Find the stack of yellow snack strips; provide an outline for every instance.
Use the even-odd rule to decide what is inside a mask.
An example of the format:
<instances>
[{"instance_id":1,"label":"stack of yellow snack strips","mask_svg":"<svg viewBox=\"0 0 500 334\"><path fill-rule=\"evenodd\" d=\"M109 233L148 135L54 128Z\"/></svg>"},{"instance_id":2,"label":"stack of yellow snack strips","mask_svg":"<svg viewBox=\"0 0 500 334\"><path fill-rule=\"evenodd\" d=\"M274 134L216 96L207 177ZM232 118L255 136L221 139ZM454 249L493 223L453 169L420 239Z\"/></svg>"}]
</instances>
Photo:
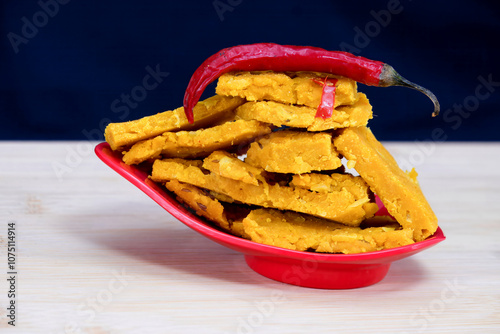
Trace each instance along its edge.
<instances>
[{"instance_id":1,"label":"stack of yellow snack strips","mask_svg":"<svg viewBox=\"0 0 500 334\"><path fill-rule=\"evenodd\" d=\"M405 245L424 240L437 230L437 219L421 191L414 172L408 173L401 170L394 159L366 126L372 115L372 108L366 96L358 91L356 82L346 78L318 73L235 72L222 75L217 82L216 95L198 103L194 109L194 124L189 124L181 108L128 122L109 124L105 132L106 139L113 150L123 152L123 161L128 164L138 164L151 167L151 179L163 185L181 201L197 213L227 232L256 242L296 250L346 254L373 251ZM315 118L322 96L322 86L316 82L327 77L337 78L334 110L331 119ZM395 220L389 217L373 217L378 209L374 194L378 195ZM347 159L347 165L359 172L359 177L346 173L341 158Z\"/></svg>"}]
</instances>

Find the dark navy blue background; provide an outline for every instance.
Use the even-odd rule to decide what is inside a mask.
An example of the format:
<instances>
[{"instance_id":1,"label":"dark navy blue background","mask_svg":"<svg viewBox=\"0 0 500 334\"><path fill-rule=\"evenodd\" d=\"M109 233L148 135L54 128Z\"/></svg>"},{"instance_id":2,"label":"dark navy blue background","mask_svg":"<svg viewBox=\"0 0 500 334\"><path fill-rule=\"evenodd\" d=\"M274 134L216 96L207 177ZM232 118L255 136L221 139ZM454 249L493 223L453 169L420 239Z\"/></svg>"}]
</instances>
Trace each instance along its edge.
<instances>
[{"instance_id":1,"label":"dark navy blue background","mask_svg":"<svg viewBox=\"0 0 500 334\"><path fill-rule=\"evenodd\" d=\"M384 140L500 140L498 125L500 121L500 73L499 69L500 11L494 1L472 1L460 0L451 2L396 0L384 1L253 1L249 0L165 1L99 1L67 0L13 1L0 2L0 108L2 124L0 139L102 139L101 132L106 123L129 120L181 106L185 88L191 75L203 60L224 47L259 42L317 46L332 50L346 49L363 56L392 64L403 76L432 90L440 100L443 112L439 118L431 118L432 104L425 96L415 91L401 87L377 88L359 85L360 90L367 93L376 114L370 125L377 136ZM150 78L147 91L142 80L152 71L159 71L156 82ZM483 80L494 82L488 87L484 86ZM205 96L213 94L212 88Z\"/></svg>"}]
</instances>

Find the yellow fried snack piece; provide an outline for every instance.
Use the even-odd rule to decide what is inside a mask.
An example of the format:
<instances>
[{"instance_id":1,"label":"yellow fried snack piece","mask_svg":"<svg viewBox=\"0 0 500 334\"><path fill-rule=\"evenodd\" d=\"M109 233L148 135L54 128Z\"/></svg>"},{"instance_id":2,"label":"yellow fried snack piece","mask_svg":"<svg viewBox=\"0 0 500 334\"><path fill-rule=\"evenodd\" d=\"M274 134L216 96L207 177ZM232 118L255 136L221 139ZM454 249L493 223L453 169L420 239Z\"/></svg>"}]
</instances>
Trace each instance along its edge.
<instances>
[{"instance_id":1,"label":"yellow fried snack piece","mask_svg":"<svg viewBox=\"0 0 500 334\"><path fill-rule=\"evenodd\" d=\"M165 183L166 188L177 195L177 199L191 207L200 216L202 216L214 222L219 226L229 231L229 224L224 213L224 207L216 200L211 198L200 189L192 185L180 182L176 180L172 180Z\"/></svg>"},{"instance_id":2,"label":"yellow fried snack piece","mask_svg":"<svg viewBox=\"0 0 500 334\"><path fill-rule=\"evenodd\" d=\"M359 98L357 102L351 106L340 106L334 109L332 117L326 119L318 118L314 118L313 122L307 128L308 131L322 131L326 130L353 127L366 126L369 120L373 118L372 107L366 95L362 93L359 93Z\"/></svg>"},{"instance_id":3,"label":"yellow fried snack piece","mask_svg":"<svg viewBox=\"0 0 500 334\"><path fill-rule=\"evenodd\" d=\"M186 183L182 183L176 180L172 180L165 183L166 188L176 194L179 201L184 203L195 211L200 216L207 218L221 228L235 235L242 237L246 236L243 229L242 222L238 221L234 222L227 218L224 206L217 200L208 195L199 188Z\"/></svg>"},{"instance_id":4,"label":"yellow fried snack piece","mask_svg":"<svg viewBox=\"0 0 500 334\"><path fill-rule=\"evenodd\" d=\"M193 109L194 119L194 123L190 124L185 116L183 107L149 116L136 120L119 123L112 123L107 126L105 130L105 138L112 150L116 150L122 147L131 145L139 141L154 137L168 131L185 130L197 129L209 125L218 120L225 117L237 107L245 102L243 98L219 96L216 95L198 103Z\"/></svg>"},{"instance_id":5,"label":"yellow fried snack piece","mask_svg":"<svg viewBox=\"0 0 500 334\"><path fill-rule=\"evenodd\" d=\"M175 179L231 197L234 200L242 203L286 210L296 211L337 221L352 226L358 226L366 218L373 216L376 211L373 205L364 204L358 205L359 202L347 186L336 192L318 193L304 189L285 186L264 182L258 186L224 177L212 172L207 171L195 166L189 166L172 159L164 159L153 162L152 180L158 182L164 182Z\"/></svg>"},{"instance_id":6,"label":"yellow fried snack piece","mask_svg":"<svg viewBox=\"0 0 500 334\"><path fill-rule=\"evenodd\" d=\"M270 133L272 129L270 125L265 123L253 120L237 120L224 123L220 125L195 131L167 132L160 136L134 144L131 148L123 157L123 161L128 164L137 164L150 159L155 159L161 157L170 157L191 158L207 156L215 150L226 149L233 146L245 143L257 137Z\"/></svg>"},{"instance_id":7,"label":"yellow fried snack piece","mask_svg":"<svg viewBox=\"0 0 500 334\"><path fill-rule=\"evenodd\" d=\"M301 188L320 193L336 192L340 191L344 188L348 188L350 193L353 194L356 200L357 201L350 206L358 206L363 205L365 209L374 212L378 211L378 205L372 201L372 193L367 184L360 176L355 176L351 174L331 173L332 174L305 173L307 174L293 175L292 179L289 184L292 187Z\"/></svg>"},{"instance_id":8,"label":"yellow fried snack piece","mask_svg":"<svg viewBox=\"0 0 500 334\"><path fill-rule=\"evenodd\" d=\"M318 252L331 253L342 253L347 254L374 251L406 245L414 243L411 229L403 229L397 230L392 227L376 227L364 229L356 227L349 227L320 218L307 216L293 212L283 212L271 209L255 209L243 220L244 230L251 240L260 243L300 251L314 250Z\"/></svg>"},{"instance_id":9,"label":"yellow fried snack piece","mask_svg":"<svg viewBox=\"0 0 500 334\"><path fill-rule=\"evenodd\" d=\"M242 161L235 156L225 151L214 151L211 155L204 159L203 168L211 171L221 176L246 183L252 184L258 186L260 181L265 182L265 179L263 175L264 170L260 168L252 166Z\"/></svg>"},{"instance_id":10,"label":"yellow fried snack piece","mask_svg":"<svg viewBox=\"0 0 500 334\"><path fill-rule=\"evenodd\" d=\"M230 72L219 77L216 89L216 93L220 95L233 96L244 98L249 101L258 101L269 100L286 104L303 105L317 109L321 101L322 93L322 86L313 80L314 79L321 81L328 77L337 79L335 97L335 107L342 105L353 105L357 100L357 85L355 81L349 78L334 76L330 74L325 74L309 72L296 72L292 73L270 72Z\"/></svg>"},{"instance_id":11,"label":"yellow fried snack piece","mask_svg":"<svg viewBox=\"0 0 500 334\"><path fill-rule=\"evenodd\" d=\"M342 166L342 163L338 153L334 147L332 141L332 135L328 133L314 133L287 130L274 132L257 140L250 145L245 160L248 164L262 168L268 172L301 174L313 171L332 170Z\"/></svg>"},{"instance_id":12,"label":"yellow fried snack piece","mask_svg":"<svg viewBox=\"0 0 500 334\"><path fill-rule=\"evenodd\" d=\"M368 201L368 197L370 191L366 182L361 177L350 174L333 173L329 174L307 173L308 174L293 175L290 186L306 189L317 192L334 192L339 191L344 187L349 187L351 193L354 194L357 199L362 199Z\"/></svg>"},{"instance_id":13,"label":"yellow fried snack piece","mask_svg":"<svg viewBox=\"0 0 500 334\"><path fill-rule=\"evenodd\" d=\"M438 226L437 218L424 196L417 181L408 174L401 170L392 156L374 136L369 128L361 127L359 128L350 128L343 130L339 136L334 139L334 144L339 152L354 165L355 170L360 174L374 192L378 195L389 212L405 229L412 229L415 241L420 241L433 234Z\"/></svg>"},{"instance_id":14,"label":"yellow fried snack piece","mask_svg":"<svg viewBox=\"0 0 500 334\"><path fill-rule=\"evenodd\" d=\"M358 93L359 98L356 103L350 106L340 106L335 108L331 117L326 119L318 118L315 117L317 109L305 106L289 105L272 101L248 102L240 106L236 110L236 115L244 119L254 119L273 124L280 127L285 126L299 128L304 128L310 131L321 131L349 127L363 126L367 124L368 120L372 118L372 108L365 94Z\"/></svg>"}]
</instances>

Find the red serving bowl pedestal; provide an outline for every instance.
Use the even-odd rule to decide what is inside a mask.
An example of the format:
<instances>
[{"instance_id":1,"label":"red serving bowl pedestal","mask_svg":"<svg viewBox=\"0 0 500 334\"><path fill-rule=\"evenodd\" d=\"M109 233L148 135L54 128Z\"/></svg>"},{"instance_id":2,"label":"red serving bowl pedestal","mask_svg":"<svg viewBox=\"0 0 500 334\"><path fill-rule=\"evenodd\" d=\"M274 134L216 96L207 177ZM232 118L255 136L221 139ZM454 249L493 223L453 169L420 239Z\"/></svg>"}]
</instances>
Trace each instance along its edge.
<instances>
[{"instance_id":1,"label":"red serving bowl pedestal","mask_svg":"<svg viewBox=\"0 0 500 334\"><path fill-rule=\"evenodd\" d=\"M386 275L390 267L390 263L378 264L359 264L355 263L349 264L321 262L293 261L284 261L283 258L245 255L246 263L256 272L266 277L282 282L299 286L314 288L329 289L347 289L363 287L375 284L383 279Z\"/></svg>"},{"instance_id":2,"label":"red serving bowl pedestal","mask_svg":"<svg viewBox=\"0 0 500 334\"><path fill-rule=\"evenodd\" d=\"M120 153L112 151L107 143L101 143L96 146L95 153L103 162L137 187L176 218L189 227L210 239L220 244L244 254L247 263L251 269L260 274L271 279L285 283L305 287L325 289L347 289L365 287L381 281L386 275L392 262L408 257L428 248L444 240L445 236L440 228L430 237L425 240L409 245L385 250L355 254L331 254L296 251L257 243L231 235L216 228L211 224L198 216L182 205L169 193L164 188L150 180L147 173L136 167L127 165L122 162ZM384 207L378 212L385 214Z\"/></svg>"}]
</instances>

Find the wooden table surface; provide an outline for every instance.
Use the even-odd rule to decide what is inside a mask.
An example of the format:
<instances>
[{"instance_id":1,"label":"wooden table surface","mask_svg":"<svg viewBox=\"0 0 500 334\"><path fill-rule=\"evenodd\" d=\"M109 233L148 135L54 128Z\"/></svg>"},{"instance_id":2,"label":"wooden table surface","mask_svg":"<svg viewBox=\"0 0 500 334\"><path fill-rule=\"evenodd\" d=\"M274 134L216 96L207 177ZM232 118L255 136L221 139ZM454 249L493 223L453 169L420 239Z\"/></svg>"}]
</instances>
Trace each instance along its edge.
<instances>
[{"instance_id":1,"label":"wooden table surface","mask_svg":"<svg viewBox=\"0 0 500 334\"><path fill-rule=\"evenodd\" d=\"M412 257L395 262L384 280L370 287L350 290L319 290L286 285L261 276L248 268L242 255L206 239L178 221L95 157L92 142L0 142L0 333L11 333L273 333L500 333L500 143L385 143L400 164L411 163L417 167L422 188L438 217L447 240ZM8 297L10 288L7 250L9 224L15 227L15 298ZM9 304L15 300L15 327L9 325Z\"/></svg>"}]
</instances>

